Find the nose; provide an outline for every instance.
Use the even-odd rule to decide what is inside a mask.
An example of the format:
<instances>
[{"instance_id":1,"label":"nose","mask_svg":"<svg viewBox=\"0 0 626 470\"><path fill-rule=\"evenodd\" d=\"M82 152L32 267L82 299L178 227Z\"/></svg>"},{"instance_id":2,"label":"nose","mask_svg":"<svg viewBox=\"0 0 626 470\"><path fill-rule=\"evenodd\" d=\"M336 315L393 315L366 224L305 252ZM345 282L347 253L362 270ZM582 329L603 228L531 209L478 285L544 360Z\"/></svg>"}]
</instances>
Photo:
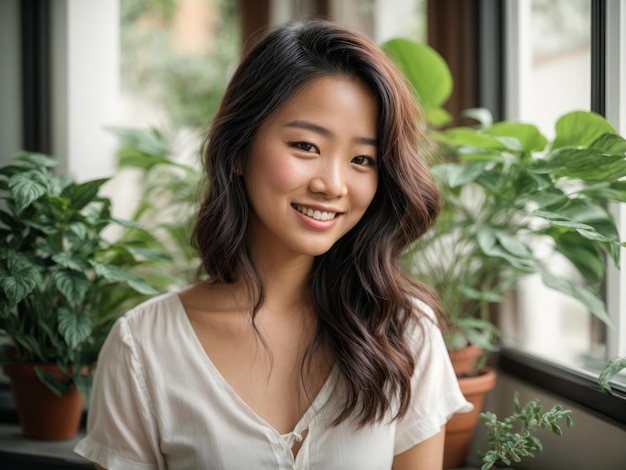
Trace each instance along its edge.
<instances>
[{"instance_id":1,"label":"nose","mask_svg":"<svg viewBox=\"0 0 626 470\"><path fill-rule=\"evenodd\" d=\"M347 195L347 184L345 170L341 165L341 163L336 161L328 162L321 164L317 172L311 180L309 186L313 193L320 194L329 199L341 197Z\"/></svg>"}]
</instances>

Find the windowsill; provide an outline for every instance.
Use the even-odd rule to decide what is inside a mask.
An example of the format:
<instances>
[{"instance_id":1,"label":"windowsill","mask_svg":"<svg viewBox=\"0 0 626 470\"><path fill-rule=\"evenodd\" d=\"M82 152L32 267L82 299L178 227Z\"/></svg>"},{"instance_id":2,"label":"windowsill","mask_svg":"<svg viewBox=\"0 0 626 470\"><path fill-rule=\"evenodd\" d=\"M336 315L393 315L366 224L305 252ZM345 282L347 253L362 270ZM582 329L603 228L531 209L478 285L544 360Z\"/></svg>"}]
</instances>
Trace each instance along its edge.
<instances>
[{"instance_id":1,"label":"windowsill","mask_svg":"<svg viewBox=\"0 0 626 470\"><path fill-rule=\"evenodd\" d=\"M27 439L22 436L19 425L0 424L0 461L9 465L1 467L6 470L29 468L36 464L39 470L50 469L88 469L93 470L93 464L73 452L73 448L82 437L81 433L75 438L64 441L42 441ZM464 467L456 470L478 470L473 467Z\"/></svg>"},{"instance_id":2,"label":"windowsill","mask_svg":"<svg viewBox=\"0 0 626 470\"><path fill-rule=\"evenodd\" d=\"M86 469L93 470L93 464L73 452L73 448L82 437L81 433L71 440L57 441L44 441L28 439L22 436L21 429L18 424L0 424L0 459L3 463L3 468L9 469L28 468L49 469Z\"/></svg>"},{"instance_id":3,"label":"windowsill","mask_svg":"<svg viewBox=\"0 0 626 470\"><path fill-rule=\"evenodd\" d=\"M626 430L626 393L617 386L613 394L607 394L601 391L597 382L586 376L570 369L549 362L511 348L503 348L498 355L498 368L518 378L571 401L585 408L600 418Z\"/></svg>"}]
</instances>

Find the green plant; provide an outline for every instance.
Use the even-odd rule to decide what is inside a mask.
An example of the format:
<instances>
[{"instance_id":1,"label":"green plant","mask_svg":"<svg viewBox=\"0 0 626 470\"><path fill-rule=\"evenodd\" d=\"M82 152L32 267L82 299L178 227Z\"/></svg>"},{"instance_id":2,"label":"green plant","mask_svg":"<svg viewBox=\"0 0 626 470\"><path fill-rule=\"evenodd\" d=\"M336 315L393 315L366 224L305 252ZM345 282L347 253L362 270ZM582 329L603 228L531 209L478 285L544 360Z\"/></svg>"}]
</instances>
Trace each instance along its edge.
<instances>
[{"instance_id":1,"label":"green plant","mask_svg":"<svg viewBox=\"0 0 626 470\"><path fill-rule=\"evenodd\" d=\"M563 419L567 420L565 425L569 428L573 427L572 411L565 409L560 405L556 405L546 412L542 412L542 407L537 399L532 400L522 407L519 400L517 392L514 397L514 413L502 419L492 412L484 412L479 415L481 420L487 428L487 439L490 449L483 454L481 470L488 470L500 464L509 466L514 462L518 463L524 458L535 458L535 452L541 452L543 448L541 441L536 435L539 430L548 429L555 435L561 436L564 432L558 423Z\"/></svg>"},{"instance_id":2,"label":"green plant","mask_svg":"<svg viewBox=\"0 0 626 470\"><path fill-rule=\"evenodd\" d=\"M440 292L443 311L450 327L446 340L449 349L457 349L471 342L492 350L497 343L498 330L492 320L492 306L502 301L524 275L539 274L545 285L578 300L606 324L611 324L598 290L605 273L606 257L619 267L620 238L613 217L606 207L609 202L626 202L626 158L626 142L603 117L588 111L576 111L563 115L556 123L556 136L550 143L533 124L510 121L493 123L487 110L469 110L466 115L476 120L476 125L442 129L438 126L447 121L429 119L428 132L443 158L431 167L439 180L444 202L438 221L429 233L412 246L405 256L406 267L416 276L424 279ZM383 45L414 86L418 98L425 104L427 117L442 114L431 109L441 106L446 97L438 81L432 84L412 78L431 74L431 69L447 67L443 61L421 60L425 46L406 40L393 40ZM557 274L550 269L553 256L563 257L583 281ZM445 72L435 71L436 76L446 77Z\"/></svg>"},{"instance_id":3,"label":"green plant","mask_svg":"<svg viewBox=\"0 0 626 470\"><path fill-rule=\"evenodd\" d=\"M55 363L70 379L63 383L38 370L38 377L57 394L73 384L87 397L91 382L91 367L95 362L101 346L118 313L128 305L158 292L136 273L136 269L164 256L162 252L147 249L140 240L110 241L104 233L113 227L130 227L141 232L138 224L111 217L111 200L98 194L106 179L99 179L79 184L67 175L55 175L52 170L58 164L54 157L35 153L19 152L11 163L0 168L0 193L4 204L0 212L0 335L9 339L0 356L3 363L25 362L42 363Z\"/></svg>"},{"instance_id":4,"label":"green plant","mask_svg":"<svg viewBox=\"0 0 626 470\"><path fill-rule=\"evenodd\" d=\"M156 129L147 130L127 128L112 128L111 131L119 138L118 167L122 170L138 171L139 200L131 219L149 230L137 231L132 226L126 229L122 239L129 237L140 240L147 246L170 253L170 258L146 266L143 273L150 282L162 291L173 287L183 288L194 280L198 265L197 256L190 243L193 220L197 211L198 193L204 186L203 173L200 169L200 159L194 142L192 151L195 162L188 163L180 154L182 150L175 145L175 132L169 133Z\"/></svg>"}]
</instances>

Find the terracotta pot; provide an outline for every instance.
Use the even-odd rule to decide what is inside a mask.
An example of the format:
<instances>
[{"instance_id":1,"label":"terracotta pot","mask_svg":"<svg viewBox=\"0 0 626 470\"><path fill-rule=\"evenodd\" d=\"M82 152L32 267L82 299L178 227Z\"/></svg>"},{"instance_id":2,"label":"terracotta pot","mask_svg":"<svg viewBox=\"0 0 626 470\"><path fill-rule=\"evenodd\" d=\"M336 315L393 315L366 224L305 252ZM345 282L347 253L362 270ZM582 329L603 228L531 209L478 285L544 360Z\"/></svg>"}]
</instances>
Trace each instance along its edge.
<instances>
[{"instance_id":1,"label":"terracotta pot","mask_svg":"<svg viewBox=\"0 0 626 470\"><path fill-rule=\"evenodd\" d=\"M483 355L483 348L476 345L470 345L461 349L448 351L452 363L457 376L462 376L471 374L475 370L475 366L478 360Z\"/></svg>"},{"instance_id":2,"label":"terracotta pot","mask_svg":"<svg viewBox=\"0 0 626 470\"><path fill-rule=\"evenodd\" d=\"M35 367L50 373L59 380L68 378L53 364L16 363L3 366L4 373L9 377L17 411L24 437L42 440L61 440L73 438L78 433L83 405L83 397L74 386L60 397L55 394L36 376Z\"/></svg>"},{"instance_id":3,"label":"terracotta pot","mask_svg":"<svg viewBox=\"0 0 626 470\"><path fill-rule=\"evenodd\" d=\"M466 462L467 456L482 409L485 395L495 387L496 377L496 373L493 369L486 367L479 370L477 375L470 377L460 377L459 382L460 388L467 400L473 404L474 408L471 412L465 413L456 413L448 422L446 426L444 461L444 469L456 468L464 466Z\"/></svg>"}]
</instances>

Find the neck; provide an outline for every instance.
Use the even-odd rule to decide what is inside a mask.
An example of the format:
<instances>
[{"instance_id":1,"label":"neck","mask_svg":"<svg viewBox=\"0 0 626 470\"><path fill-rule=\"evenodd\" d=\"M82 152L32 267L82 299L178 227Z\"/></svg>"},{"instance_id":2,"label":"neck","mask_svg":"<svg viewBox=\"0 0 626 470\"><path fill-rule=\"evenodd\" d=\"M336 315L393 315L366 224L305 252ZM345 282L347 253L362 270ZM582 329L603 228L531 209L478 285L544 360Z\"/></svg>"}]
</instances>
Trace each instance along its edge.
<instances>
[{"instance_id":1,"label":"neck","mask_svg":"<svg viewBox=\"0 0 626 470\"><path fill-rule=\"evenodd\" d=\"M309 286L309 278L313 262L313 257L297 257L281 261L275 257L265 256L257 256L254 260L260 275L265 291L263 310L270 313L301 311L309 304L308 294Z\"/></svg>"}]
</instances>

